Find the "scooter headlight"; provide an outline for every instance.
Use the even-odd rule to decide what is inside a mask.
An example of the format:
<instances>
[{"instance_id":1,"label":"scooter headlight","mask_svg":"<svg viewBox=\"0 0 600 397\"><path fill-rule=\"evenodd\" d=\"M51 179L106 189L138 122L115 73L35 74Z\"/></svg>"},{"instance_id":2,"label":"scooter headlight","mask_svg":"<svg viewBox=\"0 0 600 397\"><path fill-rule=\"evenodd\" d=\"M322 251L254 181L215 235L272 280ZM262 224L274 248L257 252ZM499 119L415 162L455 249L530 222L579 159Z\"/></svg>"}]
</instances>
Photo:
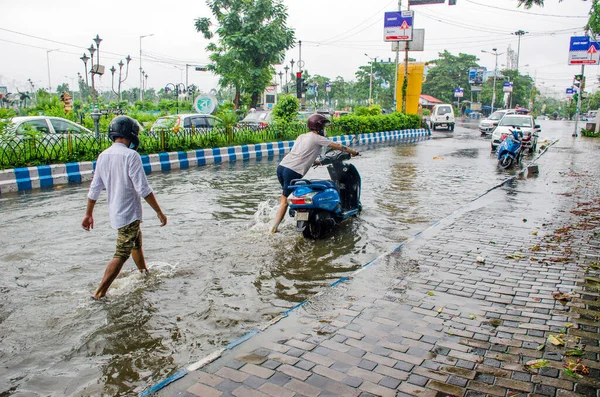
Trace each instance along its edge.
<instances>
[{"instance_id":1,"label":"scooter headlight","mask_svg":"<svg viewBox=\"0 0 600 397\"><path fill-rule=\"evenodd\" d=\"M316 192L310 192L308 193L303 195L297 196L293 193L291 194L290 195L287 199L288 204L295 205L309 205L313 204L313 200L312 198L318 193Z\"/></svg>"}]
</instances>

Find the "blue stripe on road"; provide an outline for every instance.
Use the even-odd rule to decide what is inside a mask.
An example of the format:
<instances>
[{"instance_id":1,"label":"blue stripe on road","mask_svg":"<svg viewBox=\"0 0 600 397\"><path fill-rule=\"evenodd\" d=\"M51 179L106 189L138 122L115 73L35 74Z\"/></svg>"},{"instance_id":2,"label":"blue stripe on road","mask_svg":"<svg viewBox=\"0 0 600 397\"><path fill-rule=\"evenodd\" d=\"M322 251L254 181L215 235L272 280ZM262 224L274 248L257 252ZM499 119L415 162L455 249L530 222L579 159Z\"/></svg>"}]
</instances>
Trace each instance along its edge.
<instances>
[{"instance_id":1,"label":"blue stripe on road","mask_svg":"<svg viewBox=\"0 0 600 397\"><path fill-rule=\"evenodd\" d=\"M158 154L161 167L161 171L167 171L171 170L171 165L170 161L169 154L165 152Z\"/></svg>"},{"instance_id":2,"label":"blue stripe on road","mask_svg":"<svg viewBox=\"0 0 600 397\"><path fill-rule=\"evenodd\" d=\"M44 165L46 166L39 166L37 167L38 171L38 175L40 182L40 187L52 187L53 185L53 179L51 170L50 166Z\"/></svg>"},{"instance_id":3,"label":"blue stripe on road","mask_svg":"<svg viewBox=\"0 0 600 397\"><path fill-rule=\"evenodd\" d=\"M222 158L220 152L220 148L213 148L212 151L213 153L214 163L220 163L222 162Z\"/></svg>"},{"instance_id":4,"label":"blue stripe on road","mask_svg":"<svg viewBox=\"0 0 600 397\"><path fill-rule=\"evenodd\" d=\"M185 368L176 373L166 379L155 385L151 387L139 394L139 396L144 396L142 397L150 396L166 386L171 383L186 376L188 372Z\"/></svg>"},{"instance_id":5,"label":"blue stripe on road","mask_svg":"<svg viewBox=\"0 0 600 397\"><path fill-rule=\"evenodd\" d=\"M144 170L146 174L150 174L152 171L150 163L149 156L147 155L142 155L141 158ZM94 165L94 170L95 168L95 163Z\"/></svg>"},{"instance_id":6,"label":"blue stripe on road","mask_svg":"<svg viewBox=\"0 0 600 397\"><path fill-rule=\"evenodd\" d=\"M81 174L79 168L79 163L67 163L66 166L66 170L68 182L81 183Z\"/></svg>"},{"instance_id":7,"label":"blue stripe on road","mask_svg":"<svg viewBox=\"0 0 600 397\"><path fill-rule=\"evenodd\" d=\"M185 169L189 168L189 161L186 152L181 151L179 152L178 153L178 158L180 166L181 169Z\"/></svg>"},{"instance_id":8,"label":"blue stripe on road","mask_svg":"<svg viewBox=\"0 0 600 397\"><path fill-rule=\"evenodd\" d=\"M32 185L29 170L28 168L15 168L14 170L16 182L17 184L18 190L30 190L32 189Z\"/></svg>"},{"instance_id":9,"label":"blue stripe on road","mask_svg":"<svg viewBox=\"0 0 600 397\"><path fill-rule=\"evenodd\" d=\"M253 336L259 333L259 331L258 330L254 330L249 332L240 338L232 342L225 347L225 348L229 350L237 346L245 341L249 339Z\"/></svg>"}]
</instances>

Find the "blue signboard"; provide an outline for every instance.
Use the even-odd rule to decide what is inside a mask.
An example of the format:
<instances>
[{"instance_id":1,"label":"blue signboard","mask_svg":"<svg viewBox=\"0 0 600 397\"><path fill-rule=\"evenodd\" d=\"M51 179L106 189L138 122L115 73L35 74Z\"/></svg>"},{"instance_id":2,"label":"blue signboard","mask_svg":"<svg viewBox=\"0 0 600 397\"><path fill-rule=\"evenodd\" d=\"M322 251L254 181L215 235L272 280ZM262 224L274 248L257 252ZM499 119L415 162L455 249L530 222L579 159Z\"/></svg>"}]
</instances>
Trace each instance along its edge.
<instances>
[{"instance_id":1,"label":"blue signboard","mask_svg":"<svg viewBox=\"0 0 600 397\"><path fill-rule=\"evenodd\" d=\"M511 82L504 82L503 85L503 92L507 92L509 93L513 91L513 83Z\"/></svg>"},{"instance_id":2,"label":"blue signboard","mask_svg":"<svg viewBox=\"0 0 600 397\"><path fill-rule=\"evenodd\" d=\"M458 98L460 98L464 96L464 92L463 88L456 88L454 91L454 96Z\"/></svg>"},{"instance_id":3,"label":"blue signboard","mask_svg":"<svg viewBox=\"0 0 600 397\"><path fill-rule=\"evenodd\" d=\"M574 36L570 38L569 55L569 65L596 65L600 64L600 43L591 41L589 36Z\"/></svg>"},{"instance_id":4,"label":"blue signboard","mask_svg":"<svg viewBox=\"0 0 600 397\"><path fill-rule=\"evenodd\" d=\"M400 11L386 12L384 20L384 41L411 41L412 39L413 19L414 15L413 11L405 10L407 11Z\"/></svg>"},{"instance_id":5,"label":"blue signboard","mask_svg":"<svg viewBox=\"0 0 600 397\"><path fill-rule=\"evenodd\" d=\"M573 97L574 93L575 93L575 89L570 87L568 88L566 88L566 96L569 97Z\"/></svg>"}]
</instances>

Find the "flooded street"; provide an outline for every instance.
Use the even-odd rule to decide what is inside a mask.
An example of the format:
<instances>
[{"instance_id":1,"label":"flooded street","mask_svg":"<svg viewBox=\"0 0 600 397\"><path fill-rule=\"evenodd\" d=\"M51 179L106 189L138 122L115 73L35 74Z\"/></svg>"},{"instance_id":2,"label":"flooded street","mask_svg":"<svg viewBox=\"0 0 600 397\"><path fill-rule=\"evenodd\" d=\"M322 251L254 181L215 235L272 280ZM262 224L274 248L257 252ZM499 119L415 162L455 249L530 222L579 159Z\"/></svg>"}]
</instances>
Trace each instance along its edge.
<instances>
[{"instance_id":1,"label":"flooded street","mask_svg":"<svg viewBox=\"0 0 600 397\"><path fill-rule=\"evenodd\" d=\"M95 209L95 228L90 234L81 229L89 183L0 196L0 266L3 276L0 282L0 396L133 395L177 369L208 354L323 289L337 279L386 252L504 180L509 172L498 170L495 157L490 154L490 138L482 138L476 129L457 128L454 133L438 131L429 139L358 147L362 156L351 160L362 175L362 214L339 227L333 235L321 241L305 240L288 217L277 234L268 234L281 190L274 173L279 159L252 160L149 175L149 180L170 223L162 229L151 208L144 203L144 248L151 275L144 280L130 260L107 294L110 302L102 304L89 302L114 251L116 232L109 227L105 193L101 197ZM548 138L571 139L572 122L543 121L540 142ZM326 169L311 170L307 178L327 178Z\"/></svg>"}]
</instances>

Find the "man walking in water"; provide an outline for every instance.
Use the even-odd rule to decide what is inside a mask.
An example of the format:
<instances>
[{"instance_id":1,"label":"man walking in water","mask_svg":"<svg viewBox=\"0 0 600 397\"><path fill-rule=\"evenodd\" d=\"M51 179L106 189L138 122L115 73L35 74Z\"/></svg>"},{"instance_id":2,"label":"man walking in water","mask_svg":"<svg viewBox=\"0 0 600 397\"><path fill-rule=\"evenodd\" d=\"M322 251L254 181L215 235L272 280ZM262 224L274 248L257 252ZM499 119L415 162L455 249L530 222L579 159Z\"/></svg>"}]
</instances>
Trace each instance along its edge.
<instances>
[{"instance_id":1,"label":"man walking in water","mask_svg":"<svg viewBox=\"0 0 600 397\"><path fill-rule=\"evenodd\" d=\"M308 118L307 123L309 132L299 136L294 143L292 149L283 159L280 163L277 169L277 176L282 188L282 194L280 197L280 203L271 232L275 233L284 217L288 207L287 198L291 192L289 188L290 182L295 179L301 179L308 171L315 161L322 147L328 146L334 149L350 153L353 157L359 154L359 152L337 143L330 140L325 137L325 127L330 121L324 116L320 114L313 114Z\"/></svg>"},{"instance_id":2,"label":"man walking in water","mask_svg":"<svg viewBox=\"0 0 600 397\"><path fill-rule=\"evenodd\" d=\"M118 116L109 125L109 137L114 142L112 146L101 153L97 161L93 179L89 191L86 211L82 223L83 229L88 231L94 227L93 210L96 202L102 190L106 189L111 226L118 231L116 251L105 271L104 276L92 299L97 300L105 296L111 284L116 278L127 259L131 256L139 270L144 274L148 273L142 248L142 236L140 225L142 218L141 197L156 211L162 227L167 224L167 218L163 213L155 197L144 172L140 155L136 152L139 142L138 134L140 127L137 121L127 116Z\"/></svg>"}]
</instances>

